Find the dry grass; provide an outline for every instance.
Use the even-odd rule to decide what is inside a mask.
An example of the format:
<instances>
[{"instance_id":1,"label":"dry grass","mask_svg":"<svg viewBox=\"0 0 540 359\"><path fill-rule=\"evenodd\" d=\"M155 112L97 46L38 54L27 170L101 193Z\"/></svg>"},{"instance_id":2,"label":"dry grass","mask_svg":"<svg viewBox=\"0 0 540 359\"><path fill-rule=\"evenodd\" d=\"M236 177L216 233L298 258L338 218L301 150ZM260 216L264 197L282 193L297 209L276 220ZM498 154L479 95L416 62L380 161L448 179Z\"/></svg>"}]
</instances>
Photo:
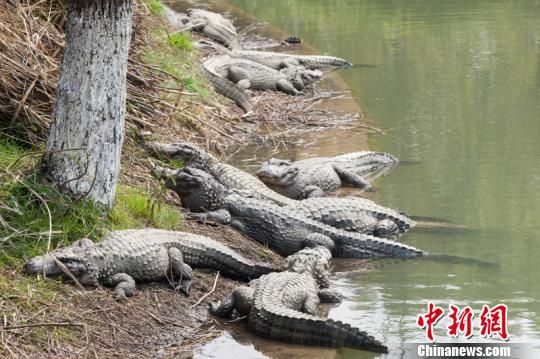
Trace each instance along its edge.
<instances>
[{"instance_id":1,"label":"dry grass","mask_svg":"<svg viewBox=\"0 0 540 359\"><path fill-rule=\"evenodd\" d=\"M64 36L61 27L65 24L66 8L64 0L29 1L20 3L13 0L0 2L0 127L2 132L16 133L18 138L34 145L44 142L51 120L55 97L58 73L64 45ZM226 111L224 106L209 106L195 94L184 89L182 83L186 80L155 65L145 63L143 56L153 49L154 40L150 34L153 27L165 25L157 18L151 15L150 10L142 3L136 3L134 7L133 28L134 34L129 58L128 75L127 131L138 133L149 131L159 135L161 127L177 137L202 142L206 138L211 139L215 144L228 142L222 138L230 136L222 128L226 127L223 123L234 117L234 111ZM183 116L193 123L187 125L177 122L178 116ZM171 83L179 86L165 86Z\"/></svg>"}]
</instances>

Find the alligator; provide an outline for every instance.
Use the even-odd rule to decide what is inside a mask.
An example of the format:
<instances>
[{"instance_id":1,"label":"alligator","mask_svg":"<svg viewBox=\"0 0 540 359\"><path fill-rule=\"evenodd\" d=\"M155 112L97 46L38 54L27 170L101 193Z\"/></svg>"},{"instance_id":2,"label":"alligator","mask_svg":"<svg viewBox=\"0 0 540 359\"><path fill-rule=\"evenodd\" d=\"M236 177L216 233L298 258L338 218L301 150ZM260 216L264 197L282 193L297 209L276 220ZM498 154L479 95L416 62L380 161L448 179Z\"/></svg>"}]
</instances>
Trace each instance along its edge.
<instances>
[{"instance_id":1,"label":"alligator","mask_svg":"<svg viewBox=\"0 0 540 359\"><path fill-rule=\"evenodd\" d=\"M268 266L255 264L229 248L207 237L189 233L154 229L132 229L112 232L97 243L85 238L75 242L70 246L29 260L25 265L25 272L52 276L65 275L76 279L81 285L96 286L100 283L114 287L115 296L120 299L133 295L136 282L160 281L166 278L173 284L172 276L180 279L179 285L174 284L175 289L181 290L185 295L189 293L192 277L192 267L218 270L225 275L239 280L250 280L278 269Z\"/></svg>"},{"instance_id":2,"label":"alligator","mask_svg":"<svg viewBox=\"0 0 540 359\"><path fill-rule=\"evenodd\" d=\"M239 287L221 301L210 303L210 312L219 317L230 317L235 311L242 316L247 316L248 327L256 333L267 338L298 344L332 347L347 347L386 353L387 347L360 329L342 322L322 317L317 315L317 307L320 302L335 302L340 300L340 296L328 288L329 280L329 262L331 258L331 245L319 243L316 238L309 246L287 258L287 271L265 275L246 286Z\"/></svg>"},{"instance_id":3,"label":"alligator","mask_svg":"<svg viewBox=\"0 0 540 359\"><path fill-rule=\"evenodd\" d=\"M168 158L180 160L187 165L200 169L209 173L213 176L226 187L230 189L250 190L267 199L279 205L294 205L297 201L279 194L267 187L264 183L254 176L232 166L221 162L210 154L189 143L177 141L173 143L161 143L155 142L146 144L148 149L156 155Z\"/></svg>"},{"instance_id":4,"label":"alligator","mask_svg":"<svg viewBox=\"0 0 540 359\"><path fill-rule=\"evenodd\" d=\"M308 218L299 211L293 208L281 207L253 192L247 191L229 190L215 179L212 175L196 168L187 167L182 170L176 171L156 172L163 178L170 177L166 182L167 187L177 192L181 197L183 205L194 212L190 216L195 219L208 220L224 224L231 224L234 228L283 255L290 255L302 249L305 245L306 238L314 234L324 236L334 243L334 256L339 257L364 258L385 257L415 257L425 255L423 251L397 242L360 233L342 230Z\"/></svg>"},{"instance_id":5,"label":"alligator","mask_svg":"<svg viewBox=\"0 0 540 359\"><path fill-rule=\"evenodd\" d=\"M343 230L368 234L383 238L395 238L400 235L405 233L416 226L416 222L412 220L404 214L389 208L379 205L368 199L356 197L346 197L342 198L328 197L318 197L314 198L310 198L296 202L295 206L286 206L301 213L306 217Z\"/></svg>"},{"instance_id":6,"label":"alligator","mask_svg":"<svg viewBox=\"0 0 540 359\"><path fill-rule=\"evenodd\" d=\"M223 78L219 75L203 66L203 71L213 86L215 90L219 93L235 102L246 114L248 114L253 111L253 105L250 100L248 95L241 89L236 86L233 82L226 78Z\"/></svg>"},{"instance_id":7,"label":"alligator","mask_svg":"<svg viewBox=\"0 0 540 359\"><path fill-rule=\"evenodd\" d=\"M230 56L235 58L244 59L256 62L278 70L284 68L289 67L302 66L308 69L315 70L327 68L346 68L352 66L352 64L343 59L337 57L321 55L300 55L276 52L249 50L234 50L229 52Z\"/></svg>"},{"instance_id":8,"label":"alligator","mask_svg":"<svg viewBox=\"0 0 540 359\"><path fill-rule=\"evenodd\" d=\"M227 55L218 55L207 60L203 63L203 67L209 72L219 77L228 79L237 85L240 89L267 90L281 91L291 95L298 95L308 85L319 79L322 74L319 70L308 70L302 67L294 67L277 70L250 60L238 58L233 58Z\"/></svg>"},{"instance_id":9,"label":"alligator","mask_svg":"<svg viewBox=\"0 0 540 359\"><path fill-rule=\"evenodd\" d=\"M371 184L361 176L376 174L380 175L385 174L400 163L397 158L387 153L367 151L362 151L329 157L311 158L294 162L275 158L265 161L256 173L260 180L278 193L294 199L301 199L309 197L322 196L326 192L334 191L344 185L350 185L365 190L371 190Z\"/></svg>"},{"instance_id":10,"label":"alligator","mask_svg":"<svg viewBox=\"0 0 540 359\"><path fill-rule=\"evenodd\" d=\"M318 199L314 198L297 201L277 193L268 188L264 183L253 176L232 166L222 163L206 152L190 144L179 142L171 144L152 143L147 146L157 154L164 155L181 160L193 167L200 169L209 173L228 189L248 190L254 192L259 196L291 210L297 210L307 217L341 229L389 238L393 238L407 231L415 225L414 221L410 220L407 216L396 211L376 204L372 201L360 198L324 198ZM218 208L220 204L206 203L205 208ZM170 171L166 173L162 170L166 177L174 178L176 174ZM207 201L219 201L219 196L208 197Z\"/></svg>"},{"instance_id":11,"label":"alligator","mask_svg":"<svg viewBox=\"0 0 540 359\"><path fill-rule=\"evenodd\" d=\"M239 36L232 22L224 17L220 14L201 9L189 9L186 15L177 13L173 10L165 6L165 14L171 21L173 23L180 21L184 27L182 30L192 29L192 30L200 32L206 36L222 44L231 49L239 49L240 47Z\"/></svg>"}]
</instances>

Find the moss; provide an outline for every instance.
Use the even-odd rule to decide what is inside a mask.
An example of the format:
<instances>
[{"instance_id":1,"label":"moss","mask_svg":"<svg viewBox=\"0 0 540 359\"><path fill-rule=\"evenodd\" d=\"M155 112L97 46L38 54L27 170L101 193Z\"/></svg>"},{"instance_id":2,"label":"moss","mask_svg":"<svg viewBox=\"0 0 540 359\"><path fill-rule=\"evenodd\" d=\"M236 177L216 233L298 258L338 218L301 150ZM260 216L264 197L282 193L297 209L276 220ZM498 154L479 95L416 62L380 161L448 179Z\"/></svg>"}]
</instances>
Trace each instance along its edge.
<instances>
[{"instance_id":1,"label":"moss","mask_svg":"<svg viewBox=\"0 0 540 359\"><path fill-rule=\"evenodd\" d=\"M20 276L15 280L0 273L0 299L5 300L17 305L21 310L26 310L31 311L42 307L42 303L48 303L54 300L58 292L62 290L63 285L61 281L39 280L35 277L24 277Z\"/></svg>"},{"instance_id":2,"label":"moss","mask_svg":"<svg viewBox=\"0 0 540 359\"><path fill-rule=\"evenodd\" d=\"M267 245L263 245L265 246L261 246L259 250L259 256L261 260L265 262L269 262L271 259L271 255L272 251L269 249Z\"/></svg>"}]
</instances>

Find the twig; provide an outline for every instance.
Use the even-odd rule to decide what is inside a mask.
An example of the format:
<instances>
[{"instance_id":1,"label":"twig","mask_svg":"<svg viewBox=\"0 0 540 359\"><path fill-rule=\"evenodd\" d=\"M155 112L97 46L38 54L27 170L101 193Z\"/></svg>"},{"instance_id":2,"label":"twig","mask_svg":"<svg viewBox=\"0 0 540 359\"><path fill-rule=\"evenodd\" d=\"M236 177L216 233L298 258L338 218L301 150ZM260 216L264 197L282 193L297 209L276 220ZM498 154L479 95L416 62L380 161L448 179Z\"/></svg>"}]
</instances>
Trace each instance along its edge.
<instances>
[{"instance_id":1,"label":"twig","mask_svg":"<svg viewBox=\"0 0 540 359\"><path fill-rule=\"evenodd\" d=\"M204 295L194 304L189 308L193 308L200 304L200 303L215 291L220 272L218 271L216 275L212 290Z\"/></svg>"},{"instance_id":2,"label":"twig","mask_svg":"<svg viewBox=\"0 0 540 359\"><path fill-rule=\"evenodd\" d=\"M86 325L82 323L35 323L33 324L26 324L16 325L4 326L0 326L0 330L4 331L20 329L25 328L44 327L48 327L69 326L77 326L82 327Z\"/></svg>"}]
</instances>

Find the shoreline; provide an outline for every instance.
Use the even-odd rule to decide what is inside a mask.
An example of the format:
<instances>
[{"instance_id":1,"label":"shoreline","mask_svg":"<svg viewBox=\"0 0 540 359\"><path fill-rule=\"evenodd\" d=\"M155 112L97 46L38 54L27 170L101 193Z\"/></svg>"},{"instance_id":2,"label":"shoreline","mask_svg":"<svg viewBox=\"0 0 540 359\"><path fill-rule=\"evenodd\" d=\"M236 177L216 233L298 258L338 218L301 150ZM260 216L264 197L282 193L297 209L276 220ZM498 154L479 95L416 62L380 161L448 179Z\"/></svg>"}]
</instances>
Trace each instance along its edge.
<instances>
[{"instance_id":1,"label":"shoreline","mask_svg":"<svg viewBox=\"0 0 540 359\"><path fill-rule=\"evenodd\" d=\"M12 314L0 327L0 354L15 357L22 355L40 355L46 357L76 357L82 355L137 357L152 355L167 357L190 357L196 347L221 334L225 328L216 329L215 321L208 312L205 303L219 299L232 290L239 282L220 277L216 290L203 303L192 308L202 296L210 292L216 277L211 271L197 270L191 295L185 298L163 284L138 286L135 296L122 303L114 301L110 289L101 288L79 290L75 285L56 280L45 280L21 274L22 258L5 265L0 262L0 312ZM258 112L254 118L242 120L240 110L231 102L215 96L212 92L206 98L191 89L186 90L184 81L176 99L158 102L153 112L160 113L148 115L139 107L127 115L126 136L123 151L121 181L127 192L135 190L155 191L156 181L148 174L153 160L140 144L148 139L166 141L180 138L192 141L222 155L250 140L254 129L258 132L269 124L283 129L307 127L318 120L324 129L325 112L303 111L302 101L309 105L316 91L301 97L294 97L278 94L256 93ZM180 209L181 223L171 228L208 236L226 244L251 259L279 265L284 260L255 241L226 226L209 226L184 219L185 210ZM142 66L133 61L136 71L128 74L131 94L150 85L157 89L178 74L161 68L159 62L147 63L148 57L141 57ZM34 158L13 169L18 176L32 176L39 164ZM149 35L159 19L154 18L143 26L142 39L135 49L145 48L144 40L155 41ZM141 18L153 12L146 3L138 3L133 23L146 21ZM356 104L357 112L361 113L357 103L352 99L335 101L323 99L314 109L331 104L342 110L343 101ZM178 211L180 200L169 192L158 200ZM328 85L340 86L338 91L344 91L345 81L333 72ZM291 113L299 118L286 120L271 118L276 104L278 114ZM141 227L153 225L153 219L133 217ZM110 218L98 219L101 232L116 228L108 228ZM204 51L195 51L192 70L197 67ZM75 234L67 232L65 239L55 239L55 244L66 244ZM27 155L28 148L22 147L14 162ZM316 50L302 44L303 51ZM258 20L244 13L247 27L247 19ZM93 232L94 240L100 237L98 233ZM177 93L161 91L160 95ZM61 218L54 217L55 222L62 222ZM161 76L153 74L161 70ZM36 138L36 145L42 143ZM189 35L193 39L199 35Z\"/></svg>"}]
</instances>

